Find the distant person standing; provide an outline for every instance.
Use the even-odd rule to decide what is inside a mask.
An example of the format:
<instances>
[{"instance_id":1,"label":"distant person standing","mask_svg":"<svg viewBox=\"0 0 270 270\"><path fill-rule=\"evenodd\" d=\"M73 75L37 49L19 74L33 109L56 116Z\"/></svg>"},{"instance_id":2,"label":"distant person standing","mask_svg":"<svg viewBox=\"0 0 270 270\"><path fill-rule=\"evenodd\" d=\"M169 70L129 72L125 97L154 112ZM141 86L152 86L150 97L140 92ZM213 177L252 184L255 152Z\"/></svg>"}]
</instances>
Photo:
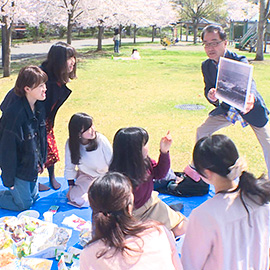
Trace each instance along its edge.
<instances>
[{"instance_id":1,"label":"distant person standing","mask_svg":"<svg viewBox=\"0 0 270 270\"><path fill-rule=\"evenodd\" d=\"M202 63L202 70L205 86L204 90L206 99L216 107L209 115L203 124L197 129L196 140L197 141L201 138L210 135L221 128L229 126L239 120L241 124L244 127L248 125L252 128L263 150L264 156L268 171L268 177L270 180L270 130L268 122L268 116L269 112L262 97L258 92L254 81L252 81L251 88L251 93L248 97L247 104L247 108L245 112L243 112L235 108L224 102L220 102L216 97L216 88L215 88L220 57L223 57L245 63L249 63L245 56L240 56L233 52L227 50L227 40L225 31L219 25L207 25L202 32L202 40L208 59ZM197 181L200 177L192 167L193 166L187 166L184 171L188 175Z\"/></svg>"},{"instance_id":2,"label":"distant person standing","mask_svg":"<svg viewBox=\"0 0 270 270\"><path fill-rule=\"evenodd\" d=\"M120 38L119 29L115 29L113 40L114 42L114 51L115 53L119 53L119 48Z\"/></svg>"}]
</instances>

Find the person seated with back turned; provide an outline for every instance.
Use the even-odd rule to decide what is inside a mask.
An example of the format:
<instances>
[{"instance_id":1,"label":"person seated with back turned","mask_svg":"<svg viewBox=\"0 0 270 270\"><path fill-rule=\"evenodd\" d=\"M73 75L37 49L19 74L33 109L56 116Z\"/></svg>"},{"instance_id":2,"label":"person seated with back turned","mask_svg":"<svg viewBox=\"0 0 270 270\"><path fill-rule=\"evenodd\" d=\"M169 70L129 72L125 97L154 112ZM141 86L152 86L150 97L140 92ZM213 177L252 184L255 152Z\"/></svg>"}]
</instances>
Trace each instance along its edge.
<instances>
[{"instance_id":1,"label":"person seated with back turned","mask_svg":"<svg viewBox=\"0 0 270 270\"><path fill-rule=\"evenodd\" d=\"M88 192L90 205L92 209L93 234L93 238L84 249L80 256L80 269L83 270L112 269L112 270L141 269L169 270L182 269L182 267L176 248L173 236L164 226L159 223L152 221L143 222L136 220L132 214L134 196L133 196L131 183L127 177L117 172L107 172L104 176L100 176L95 180L91 184Z\"/></svg>"},{"instance_id":2,"label":"person seated with back turned","mask_svg":"<svg viewBox=\"0 0 270 270\"><path fill-rule=\"evenodd\" d=\"M226 135L214 135L213 136L201 138L195 145L193 153L193 159L195 167L198 172L202 177L203 181L214 185L216 194L215 196L193 210L189 218L188 226L182 248L181 259L185 270L241 269L253 269L268 270L270 214L269 202L270 200L270 181L261 177L257 179L252 174L247 171L247 166L244 160L240 157L234 144Z\"/></svg>"},{"instance_id":3,"label":"person seated with back turned","mask_svg":"<svg viewBox=\"0 0 270 270\"><path fill-rule=\"evenodd\" d=\"M134 208L133 215L137 218L143 221L149 219L158 221L165 225L167 229L172 230L175 236L179 236L185 233L187 222L187 218L181 213L172 209L164 202L158 198L158 192L154 191L154 186L153 179L161 179L165 177L170 168L170 157L169 150L172 143L172 139L169 131L166 136L162 137L160 143L160 153L158 163L148 157L148 143L149 135L145 129L138 127L128 127L119 129L114 136L113 145L113 156L112 161L109 167L109 171L113 171L125 174L130 180L133 186L134 202Z\"/></svg>"},{"instance_id":4,"label":"person seated with back turned","mask_svg":"<svg viewBox=\"0 0 270 270\"><path fill-rule=\"evenodd\" d=\"M2 179L3 183L9 190L0 190L0 208L8 209L14 211L20 211L29 209L38 197L38 187L37 180L38 174L43 171L47 156L47 143L44 102L40 102L46 99L46 82L48 78L45 72L36 66L27 66L20 70L14 89L14 93L18 95L18 99L11 104L3 113L0 126L0 166L2 170Z\"/></svg>"}]
</instances>

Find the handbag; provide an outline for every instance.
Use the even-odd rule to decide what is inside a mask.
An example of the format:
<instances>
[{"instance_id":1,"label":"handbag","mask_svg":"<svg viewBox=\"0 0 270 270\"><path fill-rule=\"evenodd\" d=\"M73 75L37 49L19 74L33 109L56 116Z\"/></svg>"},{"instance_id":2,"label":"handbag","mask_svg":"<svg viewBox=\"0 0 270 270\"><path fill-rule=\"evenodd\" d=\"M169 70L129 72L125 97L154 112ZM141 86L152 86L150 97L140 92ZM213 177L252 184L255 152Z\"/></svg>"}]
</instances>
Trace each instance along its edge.
<instances>
[{"instance_id":1,"label":"handbag","mask_svg":"<svg viewBox=\"0 0 270 270\"><path fill-rule=\"evenodd\" d=\"M158 192L171 195L183 197L200 196L202 196L208 194L209 190L209 184L205 183L201 178L199 181L195 181L190 177L184 173L182 172L175 172L175 175L181 178L183 178L183 180L179 183L178 184L173 180L168 181L167 185L156 189Z\"/></svg>"}]
</instances>

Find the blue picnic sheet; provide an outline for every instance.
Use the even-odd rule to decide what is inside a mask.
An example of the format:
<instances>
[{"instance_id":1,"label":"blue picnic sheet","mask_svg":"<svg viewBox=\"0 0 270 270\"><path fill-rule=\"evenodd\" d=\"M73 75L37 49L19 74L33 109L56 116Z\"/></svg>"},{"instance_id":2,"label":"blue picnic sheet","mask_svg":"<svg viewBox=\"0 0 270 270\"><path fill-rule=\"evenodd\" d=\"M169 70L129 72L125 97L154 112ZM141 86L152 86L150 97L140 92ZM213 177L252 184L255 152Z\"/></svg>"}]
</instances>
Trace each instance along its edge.
<instances>
[{"instance_id":1,"label":"blue picnic sheet","mask_svg":"<svg viewBox=\"0 0 270 270\"><path fill-rule=\"evenodd\" d=\"M68 204L66 196L68 190L68 186L67 182L64 178L58 177L57 179L62 185L60 189L56 191L52 189L48 191L44 191L39 193L40 197L36 202L30 209L38 211L40 215L39 219L43 220L43 213L47 211L53 205L59 206L57 213L53 217L53 222L60 227L67 227L61 223L65 217L69 217L73 214L85 220L91 220L91 208L77 208ZM164 194L159 194L159 198L169 205L174 204L181 203L184 205L181 211L184 215L188 217L192 210L214 195L214 190L213 186L210 186L209 194L203 196L193 197L178 197L170 195ZM67 244L67 248L71 246L80 247L78 243L79 241L79 231L72 230L72 234L70 239ZM6 216L17 216L19 212L2 209L0 207L0 218ZM44 184L49 185L48 177L39 177L39 182ZM180 247L182 243L181 239L176 242L178 251L180 254ZM54 270L58 269L56 260L54 260L53 265L51 269ZM5 189L1 182L0 186L0 190Z\"/></svg>"}]
</instances>

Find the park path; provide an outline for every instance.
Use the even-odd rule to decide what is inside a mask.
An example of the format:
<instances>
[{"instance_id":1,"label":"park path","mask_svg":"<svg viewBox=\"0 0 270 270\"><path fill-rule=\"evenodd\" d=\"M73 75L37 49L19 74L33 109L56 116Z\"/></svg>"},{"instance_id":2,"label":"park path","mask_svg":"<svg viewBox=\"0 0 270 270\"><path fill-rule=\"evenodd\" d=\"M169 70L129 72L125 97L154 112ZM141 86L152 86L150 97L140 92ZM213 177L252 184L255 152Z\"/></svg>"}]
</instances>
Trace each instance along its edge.
<instances>
[{"instance_id":1,"label":"park path","mask_svg":"<svg viewBox=\"0 0 270 270\"><path fill-rule=\"evenodd\" d=\"M49 42L35 43L28 43L18 44L12 45L11 50L11 60L25 59L30 58L40 57L46 55L52 45L53 44L61 40L53 40ZM72 42L72 46L76 49L80 49L86 47L91 47L96 48L97 46L97 39L84 39L82 40L73 40ZM113 44L113 42L112 38L108 38L110 39L103 39L102 44L105 45ZM139 42L150 42L152 38L137 38L136 41ZM121 43L129 43L133 42L133 38L123 38ZM0 60L2 60L2 49L0 49ZM64 41L66 40L62 40L60 41Z\"/></svg>"}]
</instances>

